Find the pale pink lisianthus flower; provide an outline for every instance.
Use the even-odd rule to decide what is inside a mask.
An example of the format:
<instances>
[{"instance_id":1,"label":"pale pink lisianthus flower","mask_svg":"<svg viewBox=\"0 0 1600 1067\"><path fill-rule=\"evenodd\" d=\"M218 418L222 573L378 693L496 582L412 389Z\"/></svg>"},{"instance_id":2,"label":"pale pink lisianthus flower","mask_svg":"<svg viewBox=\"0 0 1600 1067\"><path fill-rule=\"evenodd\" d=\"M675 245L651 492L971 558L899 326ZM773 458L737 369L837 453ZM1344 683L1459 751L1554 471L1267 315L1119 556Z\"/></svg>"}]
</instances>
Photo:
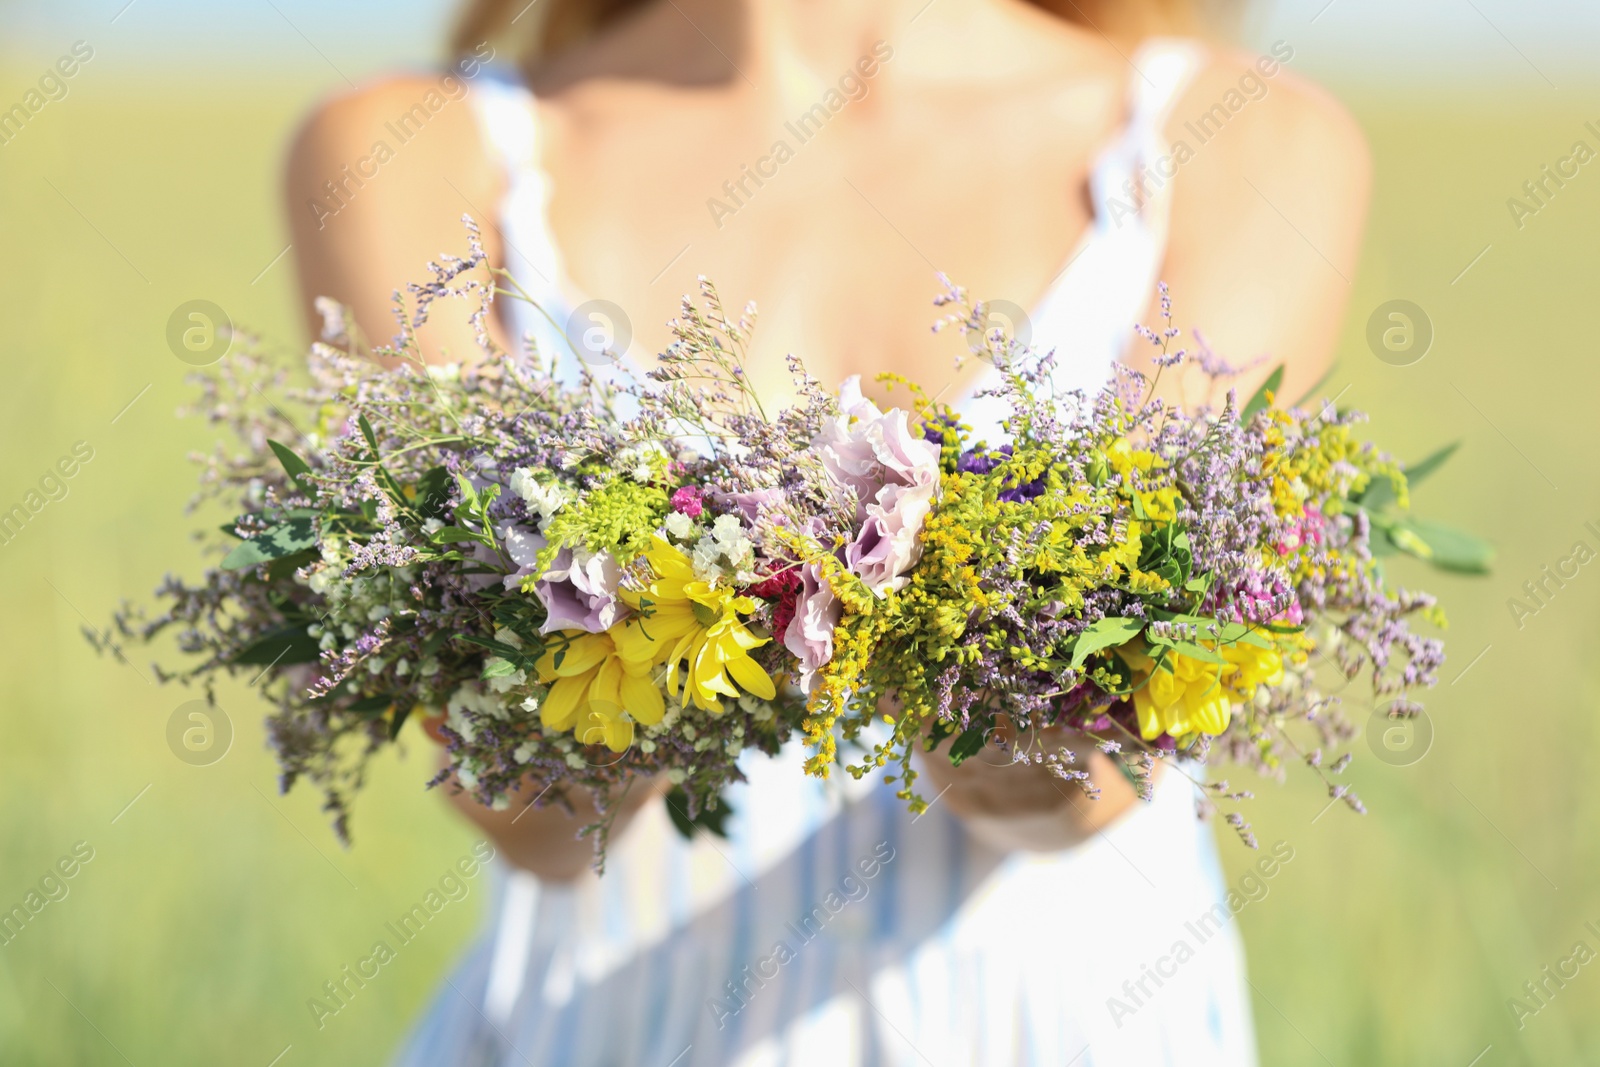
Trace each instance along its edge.
<instances>
[{"instance_id":1,"label":"pale pink lisianthus flower","mask_svg":"<svg viewBox=\"0 0 1600 1067\"><path fill-rule=\"evenodd\" d=\"M534 592L547 611L547 618L541 629L542 634L574 629L592 633L601 633L611 628L622 616L626 607L616 596L622 570L614 558L606 551L594 552L564 548L557 553L550 566L534 585Z\"/></svg>"},{"instance_id":2,"label":"pale pink lisianthus flower","mask_svg":"<svg viewBox=\"0 0 1600 1067\"><path fill-rule=\"evenodd\" d=\"M867 505L867 514L854 540L845 546L845 565L878 597L890 589L899 590L909 582L908 573L921 556L920 532L932 505L934 490L932 486L905 486L889 485L880 489L874 502Z\"/></svg>"},{"instance_id":3,"label":"pale pink lisianthus flower","mask_svg":"<svg viewBox=\"0 0 1600 1067\"><path fill-rule=\"evenodd\" d=\"M842 383L839 393L840 415L828 420L812 443L831 478L856 491L860 529L845 550L845 563L877 596L906 585L906 575L920 556L920 532L938 490L940 448L911 429L909 412L898 408L885 413L861 394L859 376L853 376Z\"/></svg>"},{"instance_id":4,"label":"pale pink lisianthus flower","mask_svg":"<svg viewBox=\"0 0 1600 1067\"><path fill-rule=\"evenodd\" d=\"M516 523L506 523L497 530L505 554L515 566L515 570L504 577L503 584L508 591L520 588L523 579L534 572L538 553L546 547L546 538L535 531Z\"/></svg>"},{"instance_id":5,"label":"pale pink lisianthus flower","mask_svg":"<svg viewBox=\"0 0 1600 1067\"><path fill-rule=\"evenodd\" d=\"M801 585L796 597L794 615L783 636L785 648L799 659L801 689L807 693L811 690L816 672L831 659L833 652L833 632L842 614L842 605L822 576L818 564L804 564L799 570Z\"/></svg>"}]
</instances>

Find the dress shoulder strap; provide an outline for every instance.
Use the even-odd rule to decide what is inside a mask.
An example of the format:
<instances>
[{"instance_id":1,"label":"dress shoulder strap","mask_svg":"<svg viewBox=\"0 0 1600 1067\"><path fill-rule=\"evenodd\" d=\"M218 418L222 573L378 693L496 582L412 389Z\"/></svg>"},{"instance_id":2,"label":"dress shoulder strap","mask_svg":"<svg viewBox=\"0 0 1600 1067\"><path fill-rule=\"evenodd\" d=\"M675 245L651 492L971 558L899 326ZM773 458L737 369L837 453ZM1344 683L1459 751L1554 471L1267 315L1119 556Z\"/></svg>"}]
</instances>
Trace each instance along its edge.
<instances>
[{"instance_id":1,"label":"dress shoulder strap","mask_svg":"<svg viewBox=\"0 0 1600 1067\"><path fill-rule=\"evenodd\" d=\"M471 98L485 146L506 174L505 192L492 221L503 237L505 266L544 312L517 301L507 311L520 338L531 338L547 367L576 381L577 368L565 365L571 362L568 342L550 321L565 322L573 302L562 256L549 223L551 184L543 162L544 147L536 97L514 73L491 72L472 92Z\"/></svg>"},{"instance_id":2,"label":"dress shoulder strap","mask_svg":"<svg viewBox=\"0 0 1600 1067\"><path fill-rule=\"evenodd\" d=\"M473 87L473 101L480 128L487 146L502 166L511 171L536 165L539 157L539 135L534 97L525 85L513 75L490 70L483 80Z\"/></svg>"},{"instance_id":3,"label":"dress shoulder strap","mask_svg":"<svg viewBox=\"0 0 1600 1067\"><path fill-rule=\"evenodd\" d=\"M1145 42L1130 60L1134 70L1128 93L1127 120L1120 134L1098 158L1091 177L1092 199L1102 222L1108 221L1120 228L1129 212L1134 212L1164 240L1166 217L1170 205L1169 182L1176 172L1175 164L1161 165L1170 152L1165 130L1173 109L1206 61L1207 51L1195 41L1172 38L1154 38Z\"/></svg>"},{"instance_id":4,"label":"dress shoulder strap","mask_svg":"<svg viewBox=\"0 0 1600 1067\"><path fill-rule=\"evenodd\" d=\"M1129 129L1134 130L1148 130L1159 135L1177 102L1206 62L1208 54L1205 48L1193 40L1174 38L1152 38L1144 43L1135 54L1132 62L1137 72L1131 83Z\"/></svg>"}]
</instances>

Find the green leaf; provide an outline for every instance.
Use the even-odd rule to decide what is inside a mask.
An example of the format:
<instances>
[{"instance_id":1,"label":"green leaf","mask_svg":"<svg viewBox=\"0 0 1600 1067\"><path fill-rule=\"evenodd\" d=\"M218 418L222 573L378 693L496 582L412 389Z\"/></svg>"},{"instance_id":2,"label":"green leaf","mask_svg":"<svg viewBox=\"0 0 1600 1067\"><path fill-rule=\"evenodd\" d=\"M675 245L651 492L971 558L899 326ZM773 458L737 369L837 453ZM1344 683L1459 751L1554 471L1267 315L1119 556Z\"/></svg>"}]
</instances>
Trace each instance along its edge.
<instances>
[{"instance_id":1,"label":"green leaf","mask_svg":"<svg viewBox=\"0 0 1600 1067\"><path fill-rule=\"evenodd\" d=\"M517 666L510 660L503 658L490 658L485 664L480 676L481 680L487 680L492 678L513 676L518 670Z\"/></svg>"},{"instance_id":2,"label":"green leaf","mask_svg":"<svg viewBox=\"0 0 1600 1067\"><path fill-rule=\"evenodd\" d=\"M700 812L691 820L688 815L688 795L681 786L674 786L664 797L673 825L686 840L691 840L697 830L703 830L723 838L727 838L726 823L735 811L720 794L703 803Z\"/></svg>"},{"instance_id":3,"label":"green leaf","mask_svg":"<svg viewBox=\"0 0 1600 1067\"><path fill-rule=\"evenodd\" d=\"M457 639L486 649L517 665L517 669L531 669L542 650L535 650L531 656L528 651L519 650L509 645L495 640L471 635L456 635ZM559 666L559 655L555 666Z\"/></svg>"},{"instance_id":4,"label":"green leaf","mask_svg":"<svg viewBox=\"0 0 1600 1067\"><path fill-rule=\"evenodd\" d=\"M470 480L465 474L457 472L456 477L462 499L457 511L466 509L469 513L476 508L478 495Z\"/></svg>"},{"instance_id":5,"label":"green leaf","mask_svg":"<svg viewBox=\"0 0 1600 1067\"><path fill-rule=\"evenodd\" d=\"M1449 460L1462 443L1458 440L1442 448L1415 464L1404 468L1404 472L1410 486L1416 486Z\"/></svg>"},{"instance_id":6,"label":"green leaf","mask_svg":"<svg viewBox=\"0 0 1600 1067\"><path fill-rule=\"evenodd\" d=\"M1242 643L1269 649L1273 647L1273 643L1261 634L1261 628L1238 622L1230 622L1222 625L1216 639L1221 643L1228 644Z\"/></svg>"},{"instance_id":7,"label":"green leaf","mask_svg":"<svg viewBox=\"0 0 1600 1067\"><path fill-rule=\"evenodd\" d=\"M221 563L223 570L242 570L317 546L317 537L312 519L308 517L296 517L269 529L235 547Z\"/></svg>"},{"instance_id":8,"label":"green leaf","mask_svg":"<svg viewBox=\"0 0 1600 1067\"><path fill-rule=\"evenodd\" d=\"M1425 560L1431 560L1433 556L1433 548L1408 525L1398 521L1387 530L1387 538L1393 546L1403 552Z\"/></svg>"},{"instance_id":9,"label":"green leaf","mask_svg":"<svg viewBox=\"0 0 1600 1067\"><path fill-rule=\"evenodd\" d=\"M308 477L313 471L307 462L286 446L275 440L269 439L267 443L279 460L286 473L299 488L308 495L314 495L314 486Z\"/></svg>"},{"instance_id":10,"label":"green leaf","mask_svg":"<svg viewBox=\"0 0 1600 1067\"><path fill-rule=\"evenodd\" d=\"M967 759L976 755L984 746L987 740L987 734L985 730L976 726L972 726L965 730L958 736L949 749L949 756L952 766L958 766Z\"/></svg>"},{"instance_id":11,"label":"green leaf","mask_svg":"<svg viewBox=\"0 0 1600 1067\"><path fill-rule=\"evenodd\" d=\"M1241 413L1241 422L1247 423L1260 411L1266 408L1270 402L1267 395L1269 392L1276 393L1282 384L1285 372L1285 365L1280 364L1271 373L1246 404Z\"/></svg>"},{"instance_id":12,"label":"green leaf","mask_svg":"<svg viewBox=\"0 0 1600 1067\"><path fill-rule=\"evenodd\" d=\"M1371 523L1371 532L1369 536L1369 549L1374 557L1393 555L1399 550L1391 539L1390 534L1394 524L1387 520L1381 520L1369 513L1369 519Z\"/></svg>"},{"instance_id":13,"label":"green leaf","mask_svg":"<svg viewBox=\"0 0 1600 1067\"><path fill-rule=\"evenodd\" d=\"M412 706L395 712L389 726L388 735L391 741L396 740L402 728L413 710Z\"/></svg>"},{"instance_id":14,"label":"green leaf","mask_svg":"<svg viewBox=\"0 0 1600 1067\"><path fill-rule=\"evenodd\" d=\"M1080 669L1089 656L1104 649L1124 644L1140 633L1145 624L1143 620L1120 617L1107 617L1096 621L1078 635L1073 651L1072 660L1073 669Z\"/></svg>"},{"instance_id":15,"label":"green leaf","mask_svg":"<svg viewBox=\"0 0 1600 1067\"><path fill-rule=\"evenodd\" d=\"M377 462L379 458L379 451L376 437L370 423L364 414L358 416L358 426L371 452L371 458L373 462Z\"/></svg>"},{"instance_id":16,"label":"green leaf","mask_svg":"<svg viewBox=\"0 0 1600 1067\"><path fill-rule=\"evenodd\" d=\"M1422 541L1432 553L1427 558L1435 567L1448 571L1471 574L1489 574L1495 555L1495 549L1488 542L1472 534L1444 524L1421 519L1407 519L1397 525Z\"/></svg>"},{"instance_id":17,"label":"green leaf","mask_svg":"<svg viewBox=\"0 0 1600 1067\"><path fill-rule=\"evenodd\" d=\"M293 572L321 557L319 552L314 545L313 547L278 558L269 562L266 568L266 581L273 586L293 579Z\"/></svg>"},{"instance_id":18,"label":"green leaf","mask_svg":"<svg viewBox=\"0 0 1600 1067\"><path fill-rule=\"evenodd\" d=\"M1194 642L1180 640L1168 642L1161 642L1169 645L1177 652L1191 659L1218 664L1225 663L1224 659L1215 651Z\"/></svg>"},{"instance_id":19,"label":"green leaf","mask_svg":"<svg viewBox=\"0 0 1600 1067\"><path fill-rule=\"evenodd\" d=\"M482 536L469 530L458 527L444 527L434 533L430 538L434 543L445 544L473 541L477 542L482 540Z\"/></svg>"},{"instance_id":20,"label":"green leaf","mask_svg":"<svg viewBox=\"0 0 1600 1067\"><path fill-rule=\"evenodd\" d=\"M1372 477L1365 489L1353 500L1370 514L1384 509L1397 500L1391 481L1387 476L1381 474Z\"/></svg>"},{"instance_id":21,"label":"green leaf","mask_svg":"<svg viewBox=\"0 0 1600 1067\"><path fill-rule=\"evenodd\" d=\"M320 651L317 641L307 634L305 625L282 627L259 637L232 658L232 664L266 666L274 664L283 665L311 662L319 659Z\"/></svg>"},{"instance_id":22,"label":"green leaf","mask_svg":"<svg viewBox=\"0 0 1600 1067\"><path fill-rule=\"evenodd\" d=\"M360 699L347 706L346 711L365 714L372 713L380 713L387 710L394 704L395 698L393 694L380 694Z\"/></svg>"},{"instance_id":23,"label":"green leaf","mask_svg":"<svg viewBox=\"0 0 1600 1067\"><path fill-rule=\"evenodd\" d=\"M418 480L415 487L416 498L414 508L424 519L439 517L444 513L448 504L450 483L450 472L442 465L427 470Z\"/></svg>"}]
</instances>

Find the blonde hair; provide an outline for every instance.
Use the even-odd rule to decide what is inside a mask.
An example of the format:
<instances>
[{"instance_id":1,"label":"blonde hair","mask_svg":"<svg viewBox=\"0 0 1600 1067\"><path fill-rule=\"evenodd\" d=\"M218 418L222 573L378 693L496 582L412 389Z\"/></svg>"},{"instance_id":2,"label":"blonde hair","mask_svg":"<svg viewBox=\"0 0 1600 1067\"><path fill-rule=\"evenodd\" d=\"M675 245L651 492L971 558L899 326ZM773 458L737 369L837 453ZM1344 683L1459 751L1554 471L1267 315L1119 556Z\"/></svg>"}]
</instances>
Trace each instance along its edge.
<instances>
[{"instance_id":1,"label":"blonde hair","mask_svg":"<svg viewBox=\"0 0 1600 1067\"><path fill-rule=\"evenodd\" d=\"M1134 40L1157 33L1196 34L1208 23L1205 0L1030 0L1034 5L1070 21L1122 40ZM547 56L579 43L644 6L647 0L541 0L539 16L524 40L524 48L534 56ZM521 0L467 0L459 13L450 42L456 54L466 55L484 41L511 36L520 11L527 11Z\"/></svg>"}]
</instances>

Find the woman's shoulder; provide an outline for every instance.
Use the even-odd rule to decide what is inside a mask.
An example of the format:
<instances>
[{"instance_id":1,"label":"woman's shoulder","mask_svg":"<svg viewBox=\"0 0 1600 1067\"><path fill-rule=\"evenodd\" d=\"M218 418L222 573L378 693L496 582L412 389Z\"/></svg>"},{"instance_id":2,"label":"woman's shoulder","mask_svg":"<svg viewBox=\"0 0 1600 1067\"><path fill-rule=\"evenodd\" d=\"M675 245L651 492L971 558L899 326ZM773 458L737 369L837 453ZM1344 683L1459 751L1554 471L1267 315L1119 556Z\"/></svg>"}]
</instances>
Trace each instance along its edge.
<instances>
[{"instance_id":1,"label":"woman's shoulder","mask_svg":"<svg viewBox=\"0 0 1600 1067\"><path fill-rule=\"evenodd\" d=\"M444 253L465 251L464 214L492 226L506 180L503 166L486 139L472 98L490 75L479 66L469 78L460 64L437 73L389 75L327 98L312 108L291 140L284 172L285 205L308 311L312 296L329 296L353 308L369 336L386 336L391 296L398 282L425 278L426 264ZM463 330L438 347L472 352L471 333ZM486 245L497 245L492 228L485 235Z\"/></svg>"},{"instance_id":2,"label":"woman's shoulder","mask_svg":"<svg viewBox=\"0 0 1600 1067\"><path fill-rule=\"evenodd\" d=\"M1292 45L1280 39L1260 54L1205 46L1195 72L1168 115L1166 131L1175 155L1183 155L1194 176L1188 179L1191 184L1209 179L1238 186L1249 194L1248 184L1293 182L1363 208L1371 163L1365 136L1352 114L1332 95L1292 68L1297 55Z\"/></svg>"},{"instance_id":3,"label":"woman's shoulder","mask_svg":"<svg viewBox=\"0 0 1600 1067\"><path fill-rule=\"evenodd\" d=\"M1211 48L1165 120L1168 155L1157 163L1158 184L1171 184L1171 212L1164 275L1183 304L1185 320L1205 326L1208 339L1236 363L1271 356L1238 384L1246 396L1276 363L1286 363L1285 395L1298 396L1324 375L1337 340L1360 256L1371 182L1371 164L1365 137L1353 116L1329 94L1293 69L1297 53L1280 41L1259 55Z\"/></svg>"},{"instance_id":4,"label":"woman's shoulder","mask_svg":"<svg viewBox=\"0 0 1600 1067\"><path fill-rule=\"evenodd\" d=\"M471 98L490 76L481 66L469 77L455 67L436 73L405 72L386 75L323 99L310 110L293 137L288 158L291 170L317 161L370 173L411 152L419 156L444 156L468 173L478 159L487 167L491 160Z\"/></svg>"}]
</instances>

